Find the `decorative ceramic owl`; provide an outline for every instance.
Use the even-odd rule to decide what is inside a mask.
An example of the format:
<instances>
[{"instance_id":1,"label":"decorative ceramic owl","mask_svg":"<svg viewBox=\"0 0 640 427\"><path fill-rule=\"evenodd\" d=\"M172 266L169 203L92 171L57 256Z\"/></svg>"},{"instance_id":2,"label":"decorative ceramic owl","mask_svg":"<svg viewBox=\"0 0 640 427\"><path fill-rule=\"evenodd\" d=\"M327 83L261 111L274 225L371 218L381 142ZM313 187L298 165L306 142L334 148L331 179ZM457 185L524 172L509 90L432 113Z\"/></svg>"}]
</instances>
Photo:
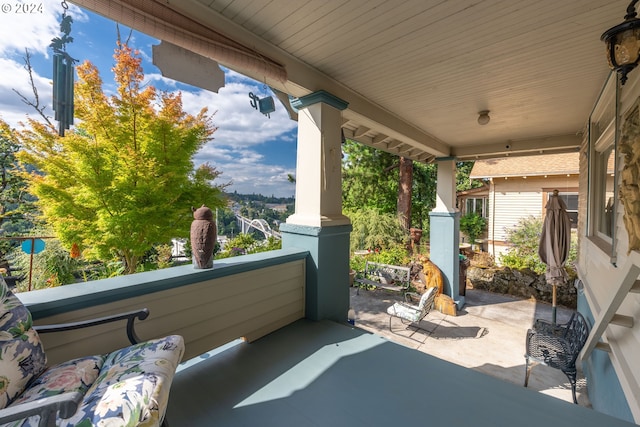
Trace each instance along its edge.
<instances>
[{"instance_id":1,"label":"decorative ceramic owl","mask_svg":"<svg viewBox=\"0 0 640 427\"><path fill-rule=\"evenodd\" d=\"M197 209L192 208L194 220L191 225L190 234L190 238L192 250L192 256L194 268L202 269L213 267L213 254L217 238L217 231L213 216L212 210L204 205Z\"/></svg>"}]
</instances>

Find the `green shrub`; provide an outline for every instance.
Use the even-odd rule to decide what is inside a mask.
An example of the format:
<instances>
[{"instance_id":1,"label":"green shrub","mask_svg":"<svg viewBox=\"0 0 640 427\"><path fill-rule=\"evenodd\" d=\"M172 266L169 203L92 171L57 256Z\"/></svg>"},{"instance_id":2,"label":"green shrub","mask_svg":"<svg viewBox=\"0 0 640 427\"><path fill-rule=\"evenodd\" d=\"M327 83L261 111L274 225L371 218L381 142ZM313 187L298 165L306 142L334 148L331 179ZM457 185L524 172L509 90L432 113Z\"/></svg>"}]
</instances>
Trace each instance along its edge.
<instances>
[{"instance_id":1,"label":"green shrub","mask_svg":"<svg viewBox=\"0 0 640 427\"><path fill-rule=\"evenodd\" d=\"M172 246L168 244L163 244L154 246L155 251L155 255L154 260L156 265L158 269L162 269L167 268L171 266L172 252Z\"/></svg>"},{"instance_id":2,"label":"green shrub","mask_svg":"<svg viewBox=\"0 0 640 427\"><path fill-rule=\"evenodd\" d=\"M270 237L263 241L258 241L251 234L241 233L227 242L224 250L216 253L215 259L219 259L243 255L281 249L282 245L282 242L274 237Z\"/></svg>"},{"instance_id":3,"label":"green shrub","mask_svg":"<svg viewBox=\"0 0 640 427\"><path fill-rule=\"evenodd\" d=\"M282 248L282 241L272 236L266 240L259 242L249 249L249 253L256 253L277 250Z\"/></svg>"},{"instance_id":4,"label":"green shrub","mask_svg":"<svg viewBox=\"0 0 640 427\"><path fill-rule=\"evenodd\" d=\"M506 230L507 236L507 240L512 246L507 252L499 255L500 264L504 266L516 269L521 269L528 268L539 274L544 273L546 266L540 259L538 255L538 249L543 223L542 219L532 216L521 219L514 228Z\"/></svg>"},{"instance_id":5,"label":"green shrub","mask_svg":"<svg viewBox=\"0 0 640 427\"><path fill-rule=\"evenodd\" d=\"M392 214L383 214L372 209L360 210L362 211L351 212L347 214L351 218L352 228L350 246L352 253L358 250L366 249L373 251L379 251L391 248L399 244L403 244L408 241L409 235L402 227L396 215Z\"/></svg>"},{"instance_id":6,"label":"green shrub","mask_svg":"<svg viewBox=\"0 0 640 427\"><path fill-rule=\"evenodd\" d=\"M360 273L364 271L366 262L368 261L386 264L405 266L409 264L411 260L406 248L402 245L395 245L391 248L377 251L372 251L363 255L353 255L350 259L350 269Z\"/></svg>"},{"instance_id":7,"label":"green shrub","mask_svg":"<svg viewBox=\"0 0 640 427\"><path fill-rule=\"evenodd\" d=\"M539 274L543 274L546 270L546 264L543 263L538 254L539 245L543 224L543 219L532 216L520 220L517 226L512 229L507 230L507 240L512 246L507 252L500 255L499 259L501 265L516 269L522 269L527 268ZM571 264L575 261L577 253L577 236L573 234L568 258L565 265L571 274Z\"/></svg>"},{"instance_id":8,"label":"green shrub","mask_svg":"<svg viewBox=\"0 0 640 427\"><path fill-rule=\"evenodd\" d=\"M460 218L460 229L469 239L469 243L475 243L478 237L480 237L485 230L487 225L486 219L476 213L468 213Z\"/></svg>"},{"instance_id":9,"label":"green shrub","mask_svg":"<svg viewBox=\"0 0 640 427\"><path fill-rule=\"evenodd\" d=\"M393 246L393 247L375 252L368 256L371 261L385 264L398 265L402 266L409 264L410 260L406 247L402 245L397 244Z\"/></svg>"},{"instance_id":10,"label":"green shrub","mask_svg":"<svg viewBox=\"0 0 640 427\"><path fill-rule=\"evenodd\" d=\"M352 255L350 259L350 269L356 272L357 273L361 273L364 271L365 265L367 259L367 255Z\"/></svg>"},{"instance_id":11,"label":"green shrub","mask_svg":"<svg viewBox=\"0 0 640 427\"><path fill-rule=\"evenodd\" d=\"M250 253L250 251L257 243L254 237L250 234L240 233L226 243L224 251L217 253L215 257L217 259L230 257L244 255Z\"/></svg>"},{"instance_id":12,"label":"green shrub","mask_svg":"<svg viewBox=\"0 0 640 427\"><path fill-rule=\"evenodd\" d=\"M92 280L97 280L115 277L119 276L124 275L125 270L125 266L123 262L118 260L112 260L114 261L109 261L95 265L92 269L87 272L85 281Z\"/></svg>"},{"instance_id":13,"label":"green shrub","mask_svg":"<svg viewBox=\"0 0 640 427\"><path fill-rule=\"evenodd\" d=\"M12 261L13 267L22 271L25 277L18 285L16 290L19 292L28 291L30 264L32 268L31 273L31 290L54 287L75 282L76 279L74 275L78 270L82 262L70 257L69 250L65 249L57 239L47 239L45 242L45 248L42 252L33 255L33 263L30 262L30 255L23 252L20 247L13 249L10 256Z\"/></svg>"}]
</instances>

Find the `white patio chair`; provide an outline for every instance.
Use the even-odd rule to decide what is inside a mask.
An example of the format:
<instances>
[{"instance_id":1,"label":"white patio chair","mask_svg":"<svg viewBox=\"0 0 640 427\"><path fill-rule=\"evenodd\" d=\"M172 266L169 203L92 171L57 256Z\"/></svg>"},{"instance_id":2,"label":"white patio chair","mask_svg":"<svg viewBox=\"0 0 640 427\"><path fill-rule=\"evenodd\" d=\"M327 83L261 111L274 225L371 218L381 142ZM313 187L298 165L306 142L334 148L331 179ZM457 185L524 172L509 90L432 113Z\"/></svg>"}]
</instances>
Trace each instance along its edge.
<instances>
[{"instance_id":1,"label":"white patio chair","mask_svg":"<svg viewBox=\"0 0 640 427\"><path fill-rule=\"evenodd\" d=\"M414 323L417 328L422 329L419 325L420 321L429 313L434 304L434 300L438 292L438 287L431 287L421 296L418 294L410 292L405 293L405 302L395 302L392 306L388 307L387 312L390 316L389 321L389 327L392 332L392 319L395 317L399 318L403 324L410 325ZM417 298L420 297L418 305L411 304L413 298Z\"/></svg>"}]
</instances>

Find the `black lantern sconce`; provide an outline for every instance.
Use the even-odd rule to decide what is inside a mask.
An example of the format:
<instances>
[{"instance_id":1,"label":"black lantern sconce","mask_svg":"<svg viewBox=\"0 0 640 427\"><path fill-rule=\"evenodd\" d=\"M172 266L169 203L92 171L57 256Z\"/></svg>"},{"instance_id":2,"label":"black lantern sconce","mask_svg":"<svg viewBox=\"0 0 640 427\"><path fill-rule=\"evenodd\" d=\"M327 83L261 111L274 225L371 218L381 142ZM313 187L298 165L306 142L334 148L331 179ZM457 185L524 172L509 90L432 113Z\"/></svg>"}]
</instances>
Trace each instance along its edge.
<instances>
[{"instance_id":1,"label":"black lantern sconce","mask_svg":"<svg viewBox=\"0 0 640 427\"><path fill-rule=\"evenodd\" d=\"M611 68L619 73L621 77L621 84L624 85L627 80L627 74L637 66L640 58L640 19L637 18L636 7L638 0L632 0L627 9L624 22L613 27L602 34L601 39L606 43L608 61Z\"/></svg>"}]
</instances>

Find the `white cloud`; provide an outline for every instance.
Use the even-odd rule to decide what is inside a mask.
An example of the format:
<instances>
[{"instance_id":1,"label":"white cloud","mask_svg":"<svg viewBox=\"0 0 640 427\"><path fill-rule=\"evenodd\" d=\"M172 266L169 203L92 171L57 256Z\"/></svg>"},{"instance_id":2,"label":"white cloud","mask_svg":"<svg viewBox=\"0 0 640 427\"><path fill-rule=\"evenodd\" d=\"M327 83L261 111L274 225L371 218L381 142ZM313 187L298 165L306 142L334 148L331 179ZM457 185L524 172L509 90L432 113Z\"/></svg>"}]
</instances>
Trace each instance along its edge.
<instances>
[{"instance_id":1,"label":"white cloud","mask_svg":"<svg viewBox=\"0 0 640 427\"><path fill-rule=\"evenodd\" d=\"M233 182L228 190L246 194L253 193L267 195L274 195L278 197L292 197L295 192L295 186L288 181L288 174L295 175L295 168L290 168L280 165L272 164L275 159L269 159L250 148L220 146L210 142L198 154L195 159L196 165L208 162L224 173L219 179L219 183Z\"/></svg>"},{"instance_id":2,"label":"white cloud","mask_svg":"<svg viewBox=\"0 0 640 427\"><path fill-rule=\"evenodd\" d=\"M261 97L267 96L268 92L257 83L236 73L227 72L225 87L221 88L217 93L202 90L183 92L182 96L184 109L194 115L204 107L208 107L210 113L214 113L213 122L219 128L213 135L214 139L206 144L197 155L195 161L197 165L208 162L224 173L219 182L234 182L229 189L241 193L253 193L283 197L293 196L296 187L287 180L287 174L295 175L295 168L276 164L279 158L267 158L255 150L268 144L279 144L283 142L292 142L296 139L290 133L297 128L297 123L291 120L280 102L275 97L276 111L267 118L250 105L249 91Z\"/></svg>"},{"instance_id":3,"label":"white cloud","mask_svg":"<svg viewBox=\"0 0 640 427\"><path fill-rule=\"evenodd\" d=\"M286 168L279 165L272 165L248 160L242 163L228 163L222 168L223 174L220 178L221 182L227 182L230 178L233 182L229 190L244 194L250 194L254 193L269 196L273 195L277 197L290 197L294 195L296 186L287 180L287 174L295 174L295 170Z\"/></svg>"},{"instance_id":4,"label":"white cloud","mask_svg":"<svg viewBox=\"0 0 640 427\"><path fill-rule=\"evenodd\" d=\"M232 82L227 84L216 93L207 91L183 92L183 104L186 111L195 114L203 107L208 107L210 112L216 112L213 118L213 123L219 128L214 135L215 141L225 144L231 144L235 146L249 146L263 143L274 140L296 128L297 123L289 119L288 114L276 99L276 110L269 118L261 114L250 105L249 92L257 92L257 87L246 84ZM261 96L266 96L266 92L262 91Z\"/></svg>"},{"instance_id":5,"label":"white cloud","mask_svg":"<svg viewBox=\"0 0 640 427\"><path fill-rule=\"evenodd\" d=\"M5 79L0 79L0 110L3 119L13 127L18 127L20 121L24 122L28 114L34 118L39 119L38 114L34 108L24 103L16 92L17 91L31 101L35 100L32 88L29 81L29 75L24 65L12 60L4 58L0 58L0 76L11 76L11 78ZM52 102L52 98L51 81L38 75L34 72L33 77L35 86L38 91L40 105L50 106ZM53 116L53 112L49 106L44 112L49 116Z\"/></svg>"},{"instance_id":6,"label":"white cloud","mask_svg":"<svg viewBox=\"0 0 640 427\"><path fill-rule=\"evenodd\" d=\"M5 2L0 13L0 76L4 77L0 82L0 112L2 119L14 127L19 127L19 122L25 122L27 116L40 120L40 116L34 108L24 103L15 90L30 100L34 100L34 96L25 65L24 58L26 54L26 48L33 57L41 55L49 59L51 39L60 35L59 24L63 10L60 2L46 1L44 2ZM43 77L34 69L33 74L34 84L38 92L40 105L46 105L45 114L49 116L54 116L51 108L52 100L52 84L50 79ZM89 18L84 12L74 5L69 4L68 12L76 22L86 22ZM36 6L35 10L21 9L32 4ZM41 3L42 9L37 8Z\"/></svg>"},{"instance_id":7,"label":"white cloud","mask_svg":"<svg viewBox=\"0 0 640 427\"><path fill-rule=\"evenodd\" d=\"M32 52L48 55L48 47L51 42L52 38L59 36L60 17L63 10L60 2L49 1L42 2L26 2L8 1L3 3L0 13L0 26L1 30L0 45L0 55L23 54L26 47ZM75 21L84 21L88 19L87 15L75 6L70 5L68 12ZM31 4L37 6L42 5L42 9L24 10Z\"/></svg>"},{"instance_id":8,"label":"white cloud","mask_svg":"<svg viewBox=\"0 0 640 427\"><path fill-rule=\"evenodd\" d=\"M164 86L173 88L177 87L177 82L170 78L165 77L159 73L149 73L144 75L145 79L143 84L148 84L156 86L160 83Z\"/></svg>"}]
</instances>

